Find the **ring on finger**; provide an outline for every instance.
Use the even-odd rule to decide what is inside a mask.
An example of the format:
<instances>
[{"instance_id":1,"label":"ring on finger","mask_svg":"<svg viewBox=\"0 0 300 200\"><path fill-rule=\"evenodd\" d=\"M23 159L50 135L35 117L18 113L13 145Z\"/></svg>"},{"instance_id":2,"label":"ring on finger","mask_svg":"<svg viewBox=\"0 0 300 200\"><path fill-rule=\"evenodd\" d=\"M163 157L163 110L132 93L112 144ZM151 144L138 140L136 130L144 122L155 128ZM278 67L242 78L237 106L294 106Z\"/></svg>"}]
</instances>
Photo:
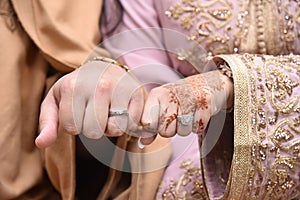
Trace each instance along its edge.
<instances>
[{"instance_id":1,"label":"ring on finger","mask_svg":"<svg viewBox=\"0 0 300 200\"><path fill-rule=\"evenodd\" d=\"M122 109L110 109L109 112L109 116L115 116L126 115L127 116L128 115L128 111L126 109L120 110Z\"/></svg>"},{"instance_id":2,"label":"ring on finger","mask_svg":"<svg viewBox=\"0 0 300 200\"><path fill-rule=\"evenodd\" d=\"M177 116L177 120L183 125L190 125L192 124L194 119L194 115L190 114L186 115L179 115Z\"/></svg>"}]
</instances>

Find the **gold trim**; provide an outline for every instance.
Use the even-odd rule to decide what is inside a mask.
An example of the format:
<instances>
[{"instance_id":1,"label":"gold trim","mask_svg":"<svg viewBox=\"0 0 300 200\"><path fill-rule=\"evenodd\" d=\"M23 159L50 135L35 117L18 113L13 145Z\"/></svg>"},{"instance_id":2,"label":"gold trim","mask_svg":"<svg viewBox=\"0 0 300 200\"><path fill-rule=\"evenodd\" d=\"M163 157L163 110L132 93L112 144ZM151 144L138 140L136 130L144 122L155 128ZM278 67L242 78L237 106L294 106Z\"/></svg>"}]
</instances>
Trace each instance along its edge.
<instances>
[{"instance_id":1,"label":"gold trim","mask_svg":"<svg viewBox=\"0 0 300 200\"><path fill-rule=\"evenodd\" d=\"M243 199L246 193L248 179L251 161L251 129L250 116L249 114L251 110L250 107L251 98L250 87L250 79L248 75L247 68L241 59L234 55L222 55L217 57L219 57L225 60L231 68L233 73L234 85L234 94L235 92L234 100L235 104L234 115L234 152L230 176L225 193L226 195L228 192L228 197L223 197L226 199Z\"/></svg>"}]
</instances>

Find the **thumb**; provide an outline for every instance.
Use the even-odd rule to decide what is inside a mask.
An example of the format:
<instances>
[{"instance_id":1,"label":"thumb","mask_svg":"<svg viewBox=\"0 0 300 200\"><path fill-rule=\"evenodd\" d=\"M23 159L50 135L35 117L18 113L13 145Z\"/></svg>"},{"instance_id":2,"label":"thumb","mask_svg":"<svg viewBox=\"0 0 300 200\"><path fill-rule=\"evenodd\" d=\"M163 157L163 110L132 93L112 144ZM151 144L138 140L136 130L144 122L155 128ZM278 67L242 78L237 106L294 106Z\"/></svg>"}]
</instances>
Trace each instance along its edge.
<instances>
[{"instance_id":1,"label":"thumb","mask_svg":"<svg viewBox=\"0 0 300 200\"><path fill-rule=\"evenodd\" d=\"M54 94L53 89L51 89L41 105L40 118L39 117L40 132L39 136L36 138L35 143L37 147L41 148L45 148L49 146L54 143L57 137L58 121L58 107Z\"/></svg>"}]
</instances>

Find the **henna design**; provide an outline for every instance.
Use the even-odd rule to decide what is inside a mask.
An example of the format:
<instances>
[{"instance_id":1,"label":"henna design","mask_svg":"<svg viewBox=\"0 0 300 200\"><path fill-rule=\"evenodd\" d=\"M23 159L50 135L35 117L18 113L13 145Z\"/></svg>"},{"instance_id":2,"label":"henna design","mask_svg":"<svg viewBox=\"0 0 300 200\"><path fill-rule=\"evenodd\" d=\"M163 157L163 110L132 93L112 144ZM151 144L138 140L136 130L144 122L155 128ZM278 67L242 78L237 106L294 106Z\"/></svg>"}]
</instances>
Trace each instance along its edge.
<instances>
[{"instance_id":1,"label":"henna design","mask_svg":"<svg viewBox=\"0 0 300 200\"><path fill-rule=\"evenodd\" d=\"M185 79L191 86L193 90L193 94L194 94L196 98L196 102L197 108L203 110L208 109L207 97L208 93L205 91L205 87L207 86L206 82L203 76L204 75L196 75L189 77Z\"/></svg>"},{"instance_id":2,"label":"henna design","mask_svg":"<svg viewBox=\"0 0 300 200\"><path fill-rule=\"evenodd\" d=\"M178 105L181 110L182 114L189 114L194 113L195 109L205 110L209 109L210 105L210 96L212 91L219 92L224 90L224 86L225 82L221 78L219 73L214 72L210 72L203 74L194 75L186 78L175 83L164 85L163 87L168 90L169 96L169 103L174 103ZM160 117L160 124L166 123L165 129L167 129L172 122L176 118L174 114L168 117L166 115L166 110ZM198 132L202 132L205 127L202 119L193 123L194 129Z\"/></svg>"},{"instance_id":3,"label":"henna design","mask_svg":"<svg viewBox=\"0 0 300 200\"><path fill-rule=\"evenodd\" d=\"M203 122L201 118L200 120L195 122L193 125L193 130L197 130L194 132L199 133L200 133L204 131L205 127L204 123Z\"/></svg>"},{"instance_id":4,"label":"henna design","mask_svg":"<svg viewBox=\"0 0 300 200\"><path fill-rule=\"evenodd\" d=\"M177 119L177 114L175 113L173 114L167 118L166 123L165 130L167 130L170 124L176 119Z\"/></svg>"},{"instance_id":5,"label":"henna design","mask_svg":"<svg viewBox=\"0 0 300 200\"><path fill-rule=\"evenodd\" d=\"M167 115L168 108L166 108L159 117L158 126L158 128L162 127L162 126L165 122L167 118L166 114ZM160 130L157 131L160 132Z\"/></svg>"},{"instance_id":6,"label":"henna design","mask_svg":"<svg viewBox=\"0 0 300 200\"><path fill-rule=\"evenodd\" d=\"M173 92L175 91L169 90L169 94L170 98L169 103L179 104L177 97L176 99L176 94Z\"/></svg>"},{"instance_id":7,"label":"henna design","mask_svg":"<svg viewBox=\"0 0 300 200\"><path fill-rule=\"evenodd\" d=\"M196 93L195 95L197 99L197 108L203 110L204 110L208 109L207 97L208 93L207 93L203 90L198 89L198 91L193 92Z\"/></svg>"},{"instance_id":8,"label":"henna design","mask_svg":"<svg viewBox=\"0 0 300 200\"><path fill-rule=\"evenodd\" d=\"M183 82L179 82L177 83L170 84L163 86L163 87L167 89L169 92L170 98L169 102L171 103L175 103L176 102L181 109L182 110L182 114L186 114L193 113L195 109L196 101L196 99L194 95L190 95L193 94L193 91L190 85ZM172 100L176 97L176 101Z\"/></svg>"},{"instance_id":9,"label":"henna design","mask_svg":"<svg viewBox=\"0 0 300 200\"><path fill-rule=\"evenodd\" d=\"M161 125L165 124L165 130L167 130L167 129L173 121L177 118L177 114L175 113L170 116L167 117L167 115L166 117L168 109L167 107L161 115L160 114L159 125Z\"/></svg>"},{"instance_id":10,"label":"henna design","mask_svg":"<svg viewBox=\"0 0 300 200\"><path fill-rule=\"evenodd\" d=\"M200 132L202 132L203 131L205 127L203 122L201 118L200 121L198 123Z\"/></svg>"}]
</instances>

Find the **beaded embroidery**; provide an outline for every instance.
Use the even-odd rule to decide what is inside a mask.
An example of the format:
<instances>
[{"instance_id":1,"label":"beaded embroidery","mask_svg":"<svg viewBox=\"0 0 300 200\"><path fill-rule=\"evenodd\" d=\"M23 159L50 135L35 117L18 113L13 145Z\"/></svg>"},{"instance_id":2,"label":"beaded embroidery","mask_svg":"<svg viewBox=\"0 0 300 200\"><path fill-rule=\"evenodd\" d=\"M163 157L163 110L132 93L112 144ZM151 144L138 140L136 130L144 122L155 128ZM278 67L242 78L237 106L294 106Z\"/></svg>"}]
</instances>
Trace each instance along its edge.
<instances>
[{"instance_id":1,"label":"beaded embroidery","mask_svg":"<svg viewBox=\"0 0 300 200\"><path fill-rule=\"evenodd\" d=\"M252 137L253 141L252 150L252 158L250 172L248 182L248 199L258 199L262 198L273 199L292 199L300 196L300 186L295 184L298 182L300 165L300 156L299 152L300 146L300 128L298 123L300 103L299 95L295 94L294 89L299 87L299 83L295 81L290 74L295 74L300 68L298 64L300 57L290 56L284 56L277 58L268 56L261 57L263 64L263 68L259 67L255 61L255 57L247 54L243 58L251 76L251 97L253 106L251 111L252 115Z\"/></svg>"},{"instance_id":2,"label":"beaded embroidery","mask_svg":"<svg viewBox=\"0 0 300 200\"><path fill-rule=\"evenodd\" d=\"M168 18L179 21L180 25L185 31L189 32L188 39L194 41L199 44L202 43L206 51L208 56L223 54L244 52L265 54L267 53L284 54L288 54L295 51L296 40L299 36L298 25L300 25L300 3L296 0L276 0L279 2L257 0L253 1L245 0L237 0L235 9L230 0L181 0L169 8L165 13ZM196 50L191 49L190 52L180 52L178 56L179 60L193 60L191 53ZM256 42L251 48L244 45L250 37L256 37ZM254 7L253 12L255 13L250 12L250 7ZM278 30L272 27L279 26ZM250 30L250 25L255 27ZM269 12L269 11L277 10L277 12ZM267 9L267 14L263 11Z\"/></svg>"},{"instance_id":3,"label":"beaded embroidery","mask_svg":"<svg viewBox=\"0 0 300 200\"><path fill-rule=\"evenodd\" d=\"M184 172L178 181L172 180L169 184L167 188L162 191L158 191L156 198L158 200L186 200L190 199L192 200L201 199L205 200L208 199L202 180L201 175L201 168L192 166L192 161L190 160L183 160L179 168L184 170ZM161 189L164 188L164 182L162 182L160 186L159 190L163 190ZM191 185L193 189L190 191L185 188Z\"/></svg>"}]
</instances>

